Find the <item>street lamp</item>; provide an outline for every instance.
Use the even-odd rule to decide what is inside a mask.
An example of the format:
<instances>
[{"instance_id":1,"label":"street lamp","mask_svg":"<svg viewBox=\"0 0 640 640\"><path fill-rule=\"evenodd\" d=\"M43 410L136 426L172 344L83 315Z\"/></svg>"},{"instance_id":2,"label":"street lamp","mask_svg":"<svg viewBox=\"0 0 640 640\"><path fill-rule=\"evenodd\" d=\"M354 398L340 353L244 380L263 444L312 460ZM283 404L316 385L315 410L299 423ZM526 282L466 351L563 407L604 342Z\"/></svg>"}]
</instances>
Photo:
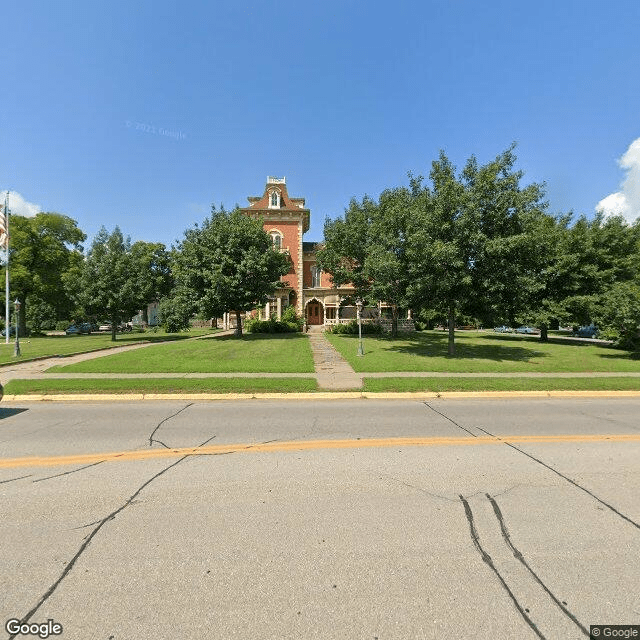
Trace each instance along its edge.
<instances>
[{"instance_id":1,"label":"street lamp","mask_svg":"<svg viewBox=\"0 0 640 640\"><path fill-rule=\"evenodd\" d=\"M20 302L17 298L14 302L15 309L16 327L15 342L14 357L19 357L21 354L19 340L19 313L21 306ZM9 331L9 328L6 330Z\"/></svg>"},{"instance_id":2,"label":"street lamp","mask_svg":"<svg viewBox=\"0 0 640 640\"><path fill-rule=\"evenodd\" d=\"M357 315L359 335L358 347L357 356L363 356L364 354L362 338L362 321L361 317L363 305L361 298L356 301L357 311Z\"/></svg>"}]
</instances>

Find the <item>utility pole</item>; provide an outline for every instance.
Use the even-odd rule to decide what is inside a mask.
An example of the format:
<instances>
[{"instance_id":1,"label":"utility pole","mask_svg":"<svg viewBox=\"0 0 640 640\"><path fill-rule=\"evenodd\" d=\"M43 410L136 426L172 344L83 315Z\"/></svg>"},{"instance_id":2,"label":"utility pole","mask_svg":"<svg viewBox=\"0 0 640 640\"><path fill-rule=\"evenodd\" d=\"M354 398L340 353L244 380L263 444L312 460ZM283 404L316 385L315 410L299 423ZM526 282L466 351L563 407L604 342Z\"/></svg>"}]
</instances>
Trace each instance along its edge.
<instances>
[{"instance_id":1,"label":"utility pole","mask_svg":"<svg viewBox=\"0 0 640 640\"><path fill-rule=\"evenodd\" d=\"M9 307L10 303L9 292L9 213L9 191L7 190L5 197L4 211L0 219L0 245L4 247L5 251L5 320L6 344L9 344L10 324Z\"/></svg>"}]
</instances>

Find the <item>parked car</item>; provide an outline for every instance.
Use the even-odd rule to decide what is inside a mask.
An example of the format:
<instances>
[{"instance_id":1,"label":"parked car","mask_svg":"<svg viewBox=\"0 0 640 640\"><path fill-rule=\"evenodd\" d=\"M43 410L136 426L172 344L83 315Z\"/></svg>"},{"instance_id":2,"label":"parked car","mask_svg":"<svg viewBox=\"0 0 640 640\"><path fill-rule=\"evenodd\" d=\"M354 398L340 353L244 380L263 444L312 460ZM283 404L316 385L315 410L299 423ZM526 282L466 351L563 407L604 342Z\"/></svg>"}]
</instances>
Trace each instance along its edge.
<instances>
[{"instance_id":1,"label":"parked car","mask_svg":"<svg viewBox=\"0 0 640 640\"><path fill-rule=\"evenodd\" d=\"M591 324L592 325L584 326L579 328L576 334L578 337L591 338L596 338L599 334L599 330L595 325Z\"/></svg>"},{"instance_id":2,"label":"parked car","mask_svg":"<svg viewBox=\"0 0 640 640\"><path fill-rule=\"evenodd\" d=\"M82 323L80 324L73 324L68 327L65 331L66 335L77 335L85 333L86 334L91 334L92 329L90 323Z\"/></svg>"},{"instance_id":3,"label":"parked car","mask_svg":"<svg viewBox=\"0 0 640 640\"><path fill-rule=\"evenodd\" d=\"M494 328L494 332L503 333L509 333L513 331L514 330L510 327L503 325Z\"/></svg>"},{"instance_id":4,"label":"parked car","mask_svg":"<svg viewBox=\"0 0 640 640\"><path fill-rule=\"evenodd\" d=\"M522 326L515 329L515 332L520 334L533 335L534 335L540 332L536 329L528 326Z\"/></svg>"},{"instance_id":5,"label":"parked car","mask_svg":"<svg viewBox=\"0 0 640 640\"><path fill-rule=\"evenodd\" d=\"M11 325L9 328L9 336L15 336L16 334L16 330L15 326ZM20 331L20 337L23 338L25 337L25 333L21 330ZM8 330L4 329L2 331L2 335L5 336L7 335L7 331ZM26 335L29 335L29 330L27 327L27 331Z\"/></svg>"},{"instance_id":6,"label":"parked car","mask_svg":"<svg viewBox=\"0 0 640 640\"><path fill-rule=\"evenodd\" d=\"M106 323L99 325L98 330L101 331L110 332L112 328L112 325L109 323Z\"/></svg>"}]
</instances>

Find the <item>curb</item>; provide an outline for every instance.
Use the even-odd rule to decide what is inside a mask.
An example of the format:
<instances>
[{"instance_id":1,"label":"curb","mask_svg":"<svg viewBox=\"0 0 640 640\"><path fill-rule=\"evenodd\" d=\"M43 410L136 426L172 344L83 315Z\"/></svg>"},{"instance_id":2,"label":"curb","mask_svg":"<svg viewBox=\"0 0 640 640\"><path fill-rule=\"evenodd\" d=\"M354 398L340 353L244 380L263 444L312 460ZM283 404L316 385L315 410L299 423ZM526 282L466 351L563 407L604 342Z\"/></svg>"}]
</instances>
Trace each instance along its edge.
<instances>
[{"instance_id":1,"label":"curb","mask_svg":"<svg viewBox=\"0 0 640 640\"><path fill-rule=\"evenodd\" d=\"M152 400L157 401L165 400L176 401L186 400L205 401L256 400L346 400L361 399L384 400L422 400L488 399L577 398L640 398L640 391L504 391L500 392L395 392L330 392L308 393L240 393L218 394L88 394L61 394L5 395L0 402L4 403L11 402L119 402Z\"/></svg>"}]
</instances>

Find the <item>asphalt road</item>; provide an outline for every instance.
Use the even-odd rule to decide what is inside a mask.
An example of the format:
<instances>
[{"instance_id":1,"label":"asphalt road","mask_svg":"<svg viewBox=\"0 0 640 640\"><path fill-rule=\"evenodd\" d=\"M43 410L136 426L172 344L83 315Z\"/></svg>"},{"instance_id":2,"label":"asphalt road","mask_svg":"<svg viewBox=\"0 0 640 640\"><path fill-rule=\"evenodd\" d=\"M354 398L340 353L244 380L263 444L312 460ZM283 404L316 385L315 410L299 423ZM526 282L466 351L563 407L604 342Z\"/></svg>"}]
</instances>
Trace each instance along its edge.
<instances>
[{"instance_id":1,"label":"asphalt road","mask_svg":"<svg viewBox=\"0 0 640 640\"><path fill-rule=\"evenodd\" d=\"M0 407L1 587L1 637L19 637L4 630L7 619L62 625L64 640L229 639L549 639L586 638L591 625L640 623L640 401L631 399L514 400L384 401L330 401L164 402L84 404L41 403Z\"/></svg>"}]
</instances>

